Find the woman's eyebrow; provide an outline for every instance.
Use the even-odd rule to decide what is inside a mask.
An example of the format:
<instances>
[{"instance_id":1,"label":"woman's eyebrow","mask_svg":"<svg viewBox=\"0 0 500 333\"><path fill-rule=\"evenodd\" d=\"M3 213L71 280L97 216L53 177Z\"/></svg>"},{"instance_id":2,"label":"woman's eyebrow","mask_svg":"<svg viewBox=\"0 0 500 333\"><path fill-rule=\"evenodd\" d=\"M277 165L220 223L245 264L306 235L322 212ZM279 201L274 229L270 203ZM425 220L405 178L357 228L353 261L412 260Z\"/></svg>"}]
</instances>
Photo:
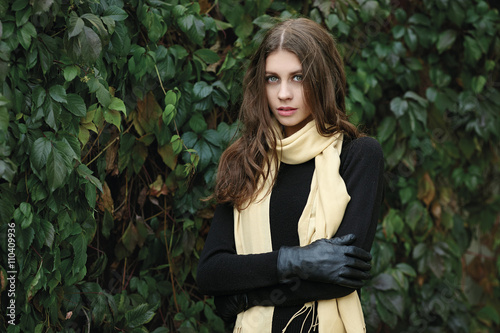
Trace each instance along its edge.
<instances>
[{"instance_id":1,"label":"woman's eyebrow","mask_svg":"<svg viewBox=\"0 0 500 333\"><path fill-rule=\"evenodd\" d=\"M302 68L301 68L299 69L298 69L288 73L290 75L301 74L302 72ZM277 73L272 71L267 71L266 69L265 75L278 75Z\"/></svg>"}]
</instances>

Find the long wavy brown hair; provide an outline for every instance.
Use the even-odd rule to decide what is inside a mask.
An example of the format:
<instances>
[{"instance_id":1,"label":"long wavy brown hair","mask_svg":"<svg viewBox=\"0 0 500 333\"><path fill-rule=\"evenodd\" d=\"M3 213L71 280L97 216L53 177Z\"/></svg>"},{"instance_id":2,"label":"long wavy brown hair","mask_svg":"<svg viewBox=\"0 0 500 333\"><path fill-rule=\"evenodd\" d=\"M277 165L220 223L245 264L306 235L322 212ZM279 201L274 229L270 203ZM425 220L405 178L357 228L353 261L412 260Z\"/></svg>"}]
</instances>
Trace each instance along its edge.
<instances>
[{"instance_id":1,"label":"long wavy brown hair","mask_svg":"<svg viewBox=\"0 0 500 333\"><path fill-rule=\"evenodd\" d=\"M303 87L305 100L316 122L318 132L325 136L340 132L354 138L361 135L355 126L348 121L345 108L346 81L343 62L332 37L324 28L309 19L299 18L280 22L267 32L262 42L252 57L243 81L244 91L240 114L240 120L242 124L241 137L225 150L220 159L214 195L219 204L229 202L239 209L243 209L254 200L261 189L259 179L266 180L270 175L269 170L272 162L277 168L278 160L276 149L277 137L272 128L273 116L268 105L265 84L265 66L268 55L277 50L284 50L294 53L302 63Z\"/></svg>"}]
</instances>

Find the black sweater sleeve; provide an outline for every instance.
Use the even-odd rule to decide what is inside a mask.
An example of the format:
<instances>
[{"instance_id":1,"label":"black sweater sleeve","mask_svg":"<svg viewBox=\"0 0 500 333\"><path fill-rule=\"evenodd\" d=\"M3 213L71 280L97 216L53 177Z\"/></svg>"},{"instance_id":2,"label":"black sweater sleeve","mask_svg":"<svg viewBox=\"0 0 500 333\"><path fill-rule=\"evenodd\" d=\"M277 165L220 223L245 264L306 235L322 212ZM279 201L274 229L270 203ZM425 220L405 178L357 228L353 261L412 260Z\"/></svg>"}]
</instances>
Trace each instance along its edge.
<instances>
[{"instance_id":1,"label":"black sweater sleeve","mask_svg":"<svg viewBox=\"0 0 500 333\"><path fill-rule=\"evenodd\" d=\"M277 257L277 251L262 254L250 255L237 255L234 242L234 227L232 207L228 205L218 205L212 223L198 267L197 282L201 292L206 294L215 295L233 294L246 292L249 300L249 305L269 305L282 306L302 304L307 301L336 298L352 293L353 289L331 284L313 282L297 279L293 284L279 284L276 267ZM371 248L375 232L382 195L382 186L383 158L380 146L374 139L366 137L354 140L344 145L341 157L341 168L340 173L344 180L351 199L346 209L343 221L335 236L340 236L351 233L355 234L357 238L355 245L359 246L367 250Z\"/></svg>"},{"instance_id":2,"label":"black sweater sleeve","mask_svg":"<svg viewBox=\"0 0 500 333\"><path fill-rule=\"evenodd\" d=\"M197 273L197 282L199 289L203 294L212 295L220 295L240 293L263 287L269 286L279 283L276 268L278 251L261 254L239 255L236 252L234 237L234 229L233 206L226 204L216 206L216 208L209 233L206 240L204 248L200 257Z\"/></svg>"}]
</instances>

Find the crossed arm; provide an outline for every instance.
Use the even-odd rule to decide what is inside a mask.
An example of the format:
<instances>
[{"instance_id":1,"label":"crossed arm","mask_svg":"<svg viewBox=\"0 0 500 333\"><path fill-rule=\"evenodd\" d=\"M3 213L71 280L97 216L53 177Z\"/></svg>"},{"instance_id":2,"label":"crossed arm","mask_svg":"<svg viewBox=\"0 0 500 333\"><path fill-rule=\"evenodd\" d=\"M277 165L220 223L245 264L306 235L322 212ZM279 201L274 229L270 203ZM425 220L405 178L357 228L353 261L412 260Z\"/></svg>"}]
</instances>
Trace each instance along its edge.
<instances>
[{"instance_id":1,"label":"crossed arm","mask_svg":"<svg viewBox=\"0 0 500 333\"><path fill-rule=\"evenodd\" d=\"M246 294L248 306L262 305L283 306L298 305L311 301L344 297L356 289L330 283L325 283L296 278L289 283L280 283L277 267L278 251L260 254L244 255L235 254L233 208L229 205L219 205L216 210L204 250L201 256L198 271L198 285L202 293L216 296L216 305L224 306L225 299L230 300L232 295ZM351 234L357 236L354 245L369 252L375 233L383 191L383 158L380 146L373 138L361 138L351 142L343 152L340 173L344 180L351 200L346 209L343 220L335 236L339 237Z\"/></svg>"}]
</instances>

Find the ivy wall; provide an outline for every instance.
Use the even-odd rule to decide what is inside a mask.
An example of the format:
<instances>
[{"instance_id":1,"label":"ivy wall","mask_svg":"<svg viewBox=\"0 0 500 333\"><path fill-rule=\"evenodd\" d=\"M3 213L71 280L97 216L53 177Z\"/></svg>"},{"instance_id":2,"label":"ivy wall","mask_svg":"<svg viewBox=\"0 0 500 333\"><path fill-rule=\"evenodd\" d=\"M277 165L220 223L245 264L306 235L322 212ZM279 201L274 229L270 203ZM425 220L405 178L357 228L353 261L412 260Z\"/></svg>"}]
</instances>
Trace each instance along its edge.
<instances>
[{"instance_id":1,"label":"ivy wall","mask_svg":"<svg viewBox=\"0 0 500 333\"><path fill-rule=\"evenodd\" d=\"M214 209L213 202L201 200L212 192L218 158L236 132L242 75L249 55L276 17L306 16L322 24L334 35L344 56L349 85L348 106L352 120L381 142L386 158L386 194L373 249L373 279L363 288L362 301L369 332L498 332L500 328L500 188L499 151L500 121L500 18L497 1L461 0L388 1L346 0L272 1L188 0L102 0L0 0L0 332L223 332L229 328L214 313L213 300L200 294L195 284L196 268Z\"/></svg>"}]
</instances>

